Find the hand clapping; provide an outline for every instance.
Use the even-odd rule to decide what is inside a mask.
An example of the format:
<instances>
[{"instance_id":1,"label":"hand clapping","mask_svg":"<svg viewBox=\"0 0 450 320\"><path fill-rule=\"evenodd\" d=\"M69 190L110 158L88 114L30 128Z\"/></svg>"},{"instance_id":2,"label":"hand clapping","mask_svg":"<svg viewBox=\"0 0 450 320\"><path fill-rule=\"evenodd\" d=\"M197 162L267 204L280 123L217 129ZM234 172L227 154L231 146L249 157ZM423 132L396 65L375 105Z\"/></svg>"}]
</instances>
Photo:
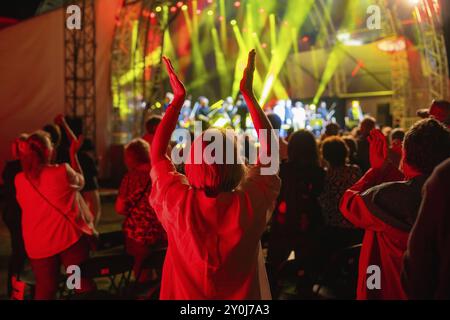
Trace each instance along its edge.
<instances>
[{"instance_id":1,"label":"hand clapping","mask_svg":"<svg viewBox=\"0 0 450 320\"><path fill-rule=\"evenodd\" d=\"M374 169L381 169L387 160L388 148L385 136L377 129L373 129L370 133L368 140L370 145L369 148L369 152L371 167Z\"/></svg>"},{"instance_id":2,"label":"hand clapping","mask_svg":"<svg viewBox=\"0 0 450 320\"><path fill-rule=\"evenodd\" d=\"M179 79L177 75L169 58L165 57L163 57L163 62L165 63L167 71L169 75L169 78L172 89L174 96L173 102L171 103L184 103L185 98L186 94L186 90L183 84Z\"/></svg>"},{"instance_id":3,"label":"hand clapping","mask_svg":"<svg viewBox=\"0 0 450 320\"><path fill-rule=\"evenodd\" d=\"M253 80L255 68L255 62L256 52L254 49L249 52L247 66L244 71L243 77L240 83L240 89L242 94L247 95L252 95L253 93Z\"/></svg>"}]
</instances>

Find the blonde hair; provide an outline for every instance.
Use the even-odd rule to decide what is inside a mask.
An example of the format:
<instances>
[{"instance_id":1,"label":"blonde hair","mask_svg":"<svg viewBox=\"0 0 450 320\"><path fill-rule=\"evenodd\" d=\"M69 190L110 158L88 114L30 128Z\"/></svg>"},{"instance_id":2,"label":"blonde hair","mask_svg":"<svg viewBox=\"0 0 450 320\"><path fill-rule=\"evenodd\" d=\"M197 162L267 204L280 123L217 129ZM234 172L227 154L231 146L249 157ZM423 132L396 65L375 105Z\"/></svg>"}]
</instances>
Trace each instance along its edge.
<instances>
[{"instance_id":1,"label":"blonde hair","mask_svg":"<svg viewBox=\"0 0 450 320\"><path fill-rule=\"evenodd\" d=\"M197 189L204 190L208 196L215 196L221 192L228 192L232 191L238 186L245 175L246 171L245 166L243 161L238 161L240 156L237 151L236 136L229 137L224 130L213 129L209 129L195 139L189 151L189 161L185 165L185 172L191 186ZM204 136L206 132L221 133L213 136L218 136L223 139L217 143L222 143L223 156L222 163L207 163L203 158L204 149L213 142L204 141ZM234 152L234 157L231 164L227 163L226 147L232 144ZM195 150L201 150L202 154L202 159L201 163L195 163L194 158Z\"/></svg>"},{"instance_id":2,"label":"blonde hair","mask_svg":"<svg viewBox=\"0 0 450 320\"><path fill-rule=\"evenodd\" d=\"M140 138L136 138L138 139L134 139L125 146L125 156L130 157L133 163L133 164L137 165L150 163L150 157L149 153L150 151L150 147L148 143L144 140Z\"/></svg>"},{"instance_id":3,"label":"blonde hair","mask_svg":"<svg viewBox=\"0 0 450 320\"><path fill-rule=\"evenodd\" d=\"M39 179L41 173L44 166L50 162L50 154L52 147L50 139L50 135L46 131L39 130L29 136L23 143L23 147L20 153L20 158L22 166L23 171L28 178L34 180Z\"/></svg>"}]
</instances>

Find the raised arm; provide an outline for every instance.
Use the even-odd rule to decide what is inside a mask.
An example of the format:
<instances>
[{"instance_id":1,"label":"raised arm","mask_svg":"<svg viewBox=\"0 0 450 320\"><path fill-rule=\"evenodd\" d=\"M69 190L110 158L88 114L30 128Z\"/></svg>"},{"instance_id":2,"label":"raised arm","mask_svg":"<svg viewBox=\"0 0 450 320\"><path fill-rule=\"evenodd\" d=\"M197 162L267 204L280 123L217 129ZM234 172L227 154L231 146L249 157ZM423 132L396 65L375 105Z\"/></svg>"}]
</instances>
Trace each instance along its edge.
<instances>
[{"instance_id":1,"label":"raised arm","mask_svg":"<svg viewBox=\"0 0 450 320\"><path fill-rule=\"evenodd\" d=\"M76 136L73 132L67 122L63 114L59 114L55 119L54 122L61 127L65 132L68 138L71 143L78 138Z\"/></svg>"},{"instance_id":2,"label":"raised arm","mask_svg":"<svg viewBox=\"0 0 450 320\"><path fill-rule=\"evenodd\" d=\"M71 143L69 152L70 158L70 162L71 166L75 171L83 176L83 172L79 162L77 154L83 143L84 138L81 134L79 137L72 140Z\"/></svg>"},{"instance_id":3,"label":"raised arm","mask_svg":"<svg viewBox=\"0 0 450 320\"><path fill-rule=\"evenodd\" d=\"M372 208L377 205L374 202L374 196L377 190L366 191L385 182L397 181L403 179L403 175L387 160L387 146L385 137L380 131L376 129L372 130L368 139L369 143L369 149L371 168L361 179L352 186L346 190L341 199L340 204L340 211L349 221L357 227L379 231L383 230L386 224L372 214L371 210L368 206L368 202Z\"/></svg>"},{"instance_id":4,"label":"raised arm","mask_svg":"<svg viewBox=\"0 0 450 320\"><path fill-rule=\"evenodd\" d=\"M174 94L174 98L167 110L162 120L155 133L154 139L151 148L151 157L152 165L155 165L159 162L167 158L166 153L172 133L176 127L180 112L186 97L186 91L183 83L179 80L169 59L163 56L163 60L166 66L169 76L170 83Z\"/></svg>"},{"instance_id":5,"label":"raised arm","mask_svg":"<svg viewBox=\"0 0 450 320\"><path fill-rule=\"evenodd\" d=\"M243 77L240 83L240 89L249 109L250 114L259 138L260 143L262 152L270 157L271 149L271 141L269 133L271 133L273 128L266 115L260 106L254 94L253 89L253 80L255 68L255 62L256 52L254 49L249 52L247 66L244 71ZM264 135L262 130L266 130Z\"/></svg>"},{"instance_id":6,"label":"raised arm","mask_svg":"<svg viewBox=\"0 0 450 320\"><path fill-rule=\"evenodd\" d=\"M54 122L61 127L62 127L65 132L70 143L70 151L69 149L70 163L71 167L77 172L83 175L82 169L79 163L78 159L77 154L83 143L83 136L81 135L77 138L76 136L68 124L63 114L59 114L55 119Z\"/></svg>"}]
</instances>

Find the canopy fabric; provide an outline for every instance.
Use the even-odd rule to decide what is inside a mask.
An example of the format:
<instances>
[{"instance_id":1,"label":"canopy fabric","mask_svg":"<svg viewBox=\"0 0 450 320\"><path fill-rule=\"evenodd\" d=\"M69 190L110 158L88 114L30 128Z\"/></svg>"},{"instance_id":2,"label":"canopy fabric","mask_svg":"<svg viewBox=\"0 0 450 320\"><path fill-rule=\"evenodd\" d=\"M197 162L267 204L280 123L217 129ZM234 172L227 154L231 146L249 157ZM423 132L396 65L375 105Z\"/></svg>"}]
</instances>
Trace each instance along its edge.
<instances>
[{"instance_id":1,"label":"canopy fabric","mask_svg":"<svg viewBox=\"0 0 450 320\"><path fill-rule=\"evenodd\" d=\"M64 112L64 26L65 12L62 8L33 18L4 29L0 30L0 171L10 156L10 142L22 132L31 132L41 128L46 124L51 123L57 114ZM104 168L109 138L108 127L111 104L110 83L110 54L115 26L115 16L122 1L118 0L96 0L96 39L97 45L96 60L97 150L102 162L101 168Z\"/></svg>"}]
</instances>

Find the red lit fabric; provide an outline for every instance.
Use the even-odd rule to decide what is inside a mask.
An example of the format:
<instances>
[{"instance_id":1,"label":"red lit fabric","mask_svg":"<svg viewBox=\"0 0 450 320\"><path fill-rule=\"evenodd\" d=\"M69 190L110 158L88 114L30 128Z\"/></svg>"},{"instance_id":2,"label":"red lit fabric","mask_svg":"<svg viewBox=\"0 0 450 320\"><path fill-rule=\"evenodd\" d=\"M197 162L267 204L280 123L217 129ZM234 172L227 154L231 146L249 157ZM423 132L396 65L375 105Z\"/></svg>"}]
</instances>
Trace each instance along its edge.
<instances>
[{"instance_id":1,"label":"red lit fabric","mask_svg":"<svg viewBox=\"0 0 450 320\"><path fill-rule=\"evenodd\" d=\"M41 197L26 178L23 172L17 175L15 182L17 193L17 198L22 210L22 224L23 234L26 251L30 258L35 259L39 259L53 256L63 251L79 240L81 233L71 222ZM83 180L82 177L67 165L59 165L44 168L41 174L39 183L35 184L43 195L53 204L68 214L76 215L78 206L76 204L76 191L82 187Z\"/></svg>"},{"instance_id":2,"label":"red lit fabric","mask_svg":"<svg viewBox=\"0 0 450 320\"><path fill-rule=\"evenodd\" d=\"M372 187L388 181L399 181L404 178L396 168L392 168L384 172L377 170L370 169L357 183L345 192L341 201L340 209L344 216L355 226L359 228L365 229L365 233L360 254L357 291L357 300L376 299L406 299L406 295L402 289L400 275L402 268L402 260L406 247L409 233L401 230L378 218L368 207L364 192ZM375 289L369 290L366 283L368 278L367 269L369 265L375 265L380 267L381 277L381 290Z\"/></svg>"},{"instance_id":3,"label":"red lit fabric","mask_svg":"<svg viewBox=\"0 0 450 320\"><path fill-rule=\"evenodd\" d=\"M153 166L151 173L153 185L150 201L167 233L169 244L163 271L160 299L271 299L260 242L260 238L270 217L280 186L280 179L276 176L260 176L260 167L253 167L249 171L246 179L235 192L221 193L216 198L208 198L203 191L192 189L184 175L178 174L170 161L164 160Z\"/></svg>"}]
</instances>

